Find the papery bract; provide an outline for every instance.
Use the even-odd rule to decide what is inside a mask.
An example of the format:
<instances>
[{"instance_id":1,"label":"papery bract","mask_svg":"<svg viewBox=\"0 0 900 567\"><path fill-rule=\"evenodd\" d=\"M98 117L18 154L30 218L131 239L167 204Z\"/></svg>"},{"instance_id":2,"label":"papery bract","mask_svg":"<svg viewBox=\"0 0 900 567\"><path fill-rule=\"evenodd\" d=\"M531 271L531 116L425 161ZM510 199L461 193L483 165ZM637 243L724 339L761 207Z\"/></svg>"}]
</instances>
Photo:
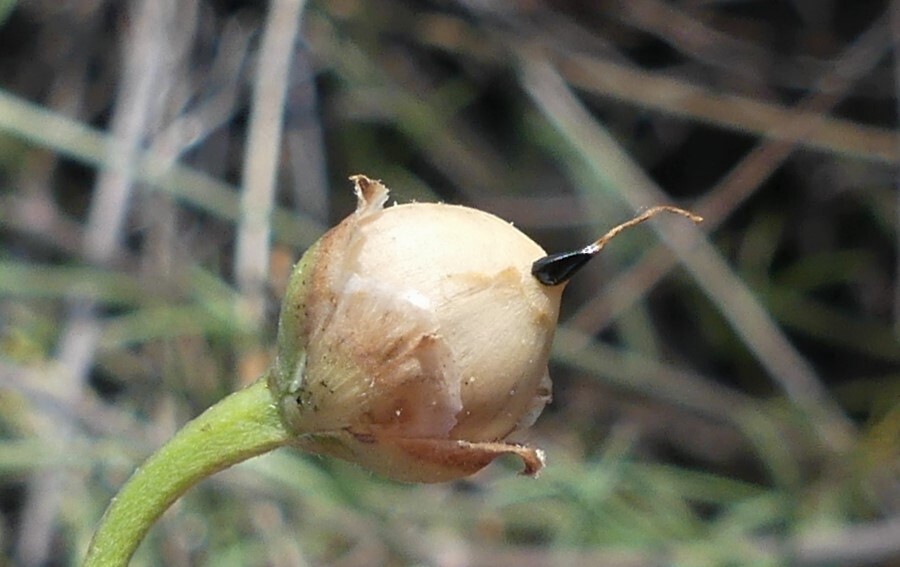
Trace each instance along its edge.
<instances>
[{"instance_id":1,"label":"papery bract","mask_svg":"<svg viewBox=\"0 0 900 567\"><path fill-rule=\"evenodd\" d=\"M431 203L397 205L383 209L388 191L381 183L356 175L357 210L325 235L303 257L293 272L281 313L277 358L269 380L286 426L297 435L297 444L305 449L350 460L386 476L404 481L439 482L472 474L503 453L517 454L524 462L526 474L534 474L542 467L541 451L503 441L514 431L531 425L551 397L547 365L563 286L542 286L530 273L532 263L546 252L510 224L490 214L466 207Z\"/></svg>"}]
</instances>

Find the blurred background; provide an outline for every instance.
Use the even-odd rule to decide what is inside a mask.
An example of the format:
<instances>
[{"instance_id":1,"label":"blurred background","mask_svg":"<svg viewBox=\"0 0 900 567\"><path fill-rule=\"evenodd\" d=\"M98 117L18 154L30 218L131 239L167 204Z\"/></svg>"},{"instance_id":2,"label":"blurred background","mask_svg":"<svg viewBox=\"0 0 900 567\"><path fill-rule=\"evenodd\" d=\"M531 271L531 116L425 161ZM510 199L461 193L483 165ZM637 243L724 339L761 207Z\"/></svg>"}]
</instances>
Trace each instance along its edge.
<instances>
[{"instance_id":1,"label":"blurred background","mask_svg":"<svg viewBox=\"0 0 900 567\"><path fill-rule=\"evenodd\" d=\"M1 0L0 15L0 540L4 565L76 565L104 508L132 470L189 419L262 373L271 357L278 305L292 264L323 230L353 210L349 174L381 178L398 202L438 200L478 207L508 219L552 252L579 247L645 207L670 202L707 218L697 229L668 216L618 237L568 287L551 365L556 399L523 440L546 449L549 464L539 481L515 477L517 462L503 460L468 480L430 487L390 483L348 464L282 449L214 476L187 494L154 526L134 565L536 566L549 565L657 566L900 565L900 288L897 275L900 54L900 2L857 0L363 1L113 0Z\"/></svg>"}]
</instances>

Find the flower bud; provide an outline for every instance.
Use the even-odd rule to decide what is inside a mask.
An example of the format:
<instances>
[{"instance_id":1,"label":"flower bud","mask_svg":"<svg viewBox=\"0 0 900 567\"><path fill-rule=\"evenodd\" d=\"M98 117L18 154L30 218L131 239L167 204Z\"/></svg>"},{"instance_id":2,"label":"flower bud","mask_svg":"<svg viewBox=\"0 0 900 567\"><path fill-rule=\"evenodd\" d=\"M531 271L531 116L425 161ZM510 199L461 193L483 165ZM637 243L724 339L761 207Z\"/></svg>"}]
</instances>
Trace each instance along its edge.
<instances>
[{"instance_id":1,"label":"flower bud","mask_svg":"<svg viewBox=\"0 0 900 567\"><path fill-rule=\"evenodd\" d=\"M512 453L522 458L526 474L535 474L543 465L541 451L503 441L513 432L531 425L551 397L547 364L563 286L543 286L530 274L532 263L546 254L541 247L505 221L479 210L446 204L418 203L383 208L389 192L381 183L356 175L357 210L327 233L305 254L294 270L281 311L277 357L268 380L283 420L301 448L355 462L385 476L403 481L440 482L473 474L502 454Z\"/></svg>"}]
</instances>

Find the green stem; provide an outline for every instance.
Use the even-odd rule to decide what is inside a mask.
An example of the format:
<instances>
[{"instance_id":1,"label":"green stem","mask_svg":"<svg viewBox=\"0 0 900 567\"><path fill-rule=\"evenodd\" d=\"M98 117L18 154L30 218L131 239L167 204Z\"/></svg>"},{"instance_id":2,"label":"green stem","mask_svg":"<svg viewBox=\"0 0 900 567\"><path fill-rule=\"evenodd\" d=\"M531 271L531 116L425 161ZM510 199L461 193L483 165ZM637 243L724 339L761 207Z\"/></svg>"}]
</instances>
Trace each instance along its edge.
<instances>
[{"instance_id":1,"label":"green stem","mask_svg":"<svg viewBox=\"0 0 900 567\"><path fill-rule=\"evenodd\" d=\"M286 444L290 438L281 421L265 379L260 379L252 385L225 398L186 425L166 444L137 469L107 509L93 538L84 563L84 567L118 567L126 565L152 524L177 498L202 479L228 467Z\"/></svg>"}]
</instances>

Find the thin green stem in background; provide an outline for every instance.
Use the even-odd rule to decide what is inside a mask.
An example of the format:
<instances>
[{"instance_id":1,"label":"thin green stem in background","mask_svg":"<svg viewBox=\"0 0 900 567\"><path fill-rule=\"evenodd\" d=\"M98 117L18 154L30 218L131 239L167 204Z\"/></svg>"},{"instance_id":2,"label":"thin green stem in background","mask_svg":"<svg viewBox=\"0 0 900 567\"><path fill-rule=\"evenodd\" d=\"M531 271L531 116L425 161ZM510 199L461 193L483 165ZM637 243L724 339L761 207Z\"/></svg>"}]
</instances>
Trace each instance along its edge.
<instances>
[{"instance_id":1,"label":"thin green stem in background","mask_svg":"<svg viewBox=\"0 0 900 567\"><path fill-rule=\"evenodd\" d=\"M105 147L118 142L115 138L83 123L54 112L0 89L0 134L11 135L38 147L48 149L82 163L103 169L115 167L105 157ZM239 194L235 188L200 171L179 163L170 165L166 159L150 152L143 152L132 175L150 188L173 194L179 200L222 219L235 220L239 217ZM311 245L321 234L325 227L307 216L279 207L273 211L272 227L274 239L287 244L306 246Z\"/></svg>"},{"instance_id":2,"label":"thin green stem in background","mask_svg":"<svg viewBox=\"0 0 900 567\"><path fill-rule=\"evenodd\" d=\"M117 567L126 565L144 536L155 521L177 498L202 479L228 467L286 444L289 440L264 379L260 379L252 385L227 397L190 422L170 441L138 468L108 508L92 541L84 563L85 567Z\"/></svg>"}]
</instances>

